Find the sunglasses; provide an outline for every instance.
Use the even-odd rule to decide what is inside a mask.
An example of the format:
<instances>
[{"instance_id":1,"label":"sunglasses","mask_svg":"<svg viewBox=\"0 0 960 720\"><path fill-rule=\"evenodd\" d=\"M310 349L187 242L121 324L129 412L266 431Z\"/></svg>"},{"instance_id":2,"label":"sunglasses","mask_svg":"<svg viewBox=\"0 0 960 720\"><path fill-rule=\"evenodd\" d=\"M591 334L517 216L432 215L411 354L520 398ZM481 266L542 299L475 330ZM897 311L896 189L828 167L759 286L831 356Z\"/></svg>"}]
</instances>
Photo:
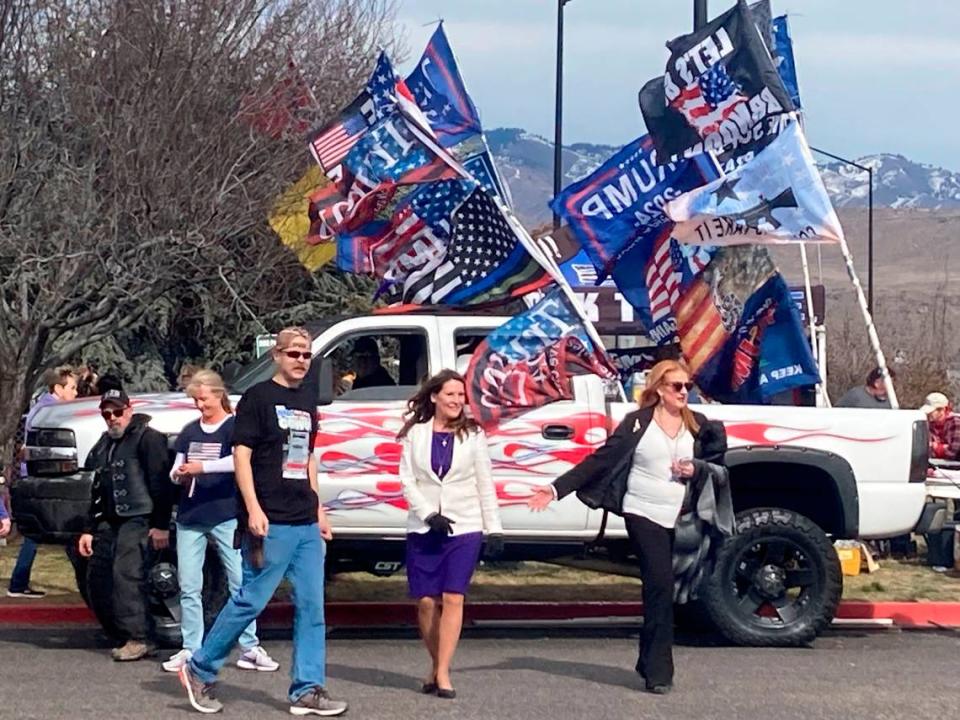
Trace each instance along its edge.
<instances>
[{"instance_id":1,"label":"sunglasses","mask_svg":"<svg viewBox=\"0 0 960 720\"><path fill-rule=\"evenodd\" d=\"M678 393L685 389L688 393L694 388L694 383L690 381L684 382L675 381L673 382L669 382L663 383L668 387Z\"/></svg>"},{"instance_id":2,"label":"sunglasses","mask_svg":"<svg viewBox=\"0 0 960 720\"><path fill-rule=\"evenodd\" d=\"M294 360L300 360L307 361L311 360L312 356L310 352L307 351L285 350L281 353L288 358Z\"/></svg>"},{"instance_id":3,"label":"sunglasses","mask_svg":"<svg viewBox=\"0 0 960 720\"><path fill-rule=\"evenodd\" d=\"M125 411L125 408L118 408L120 409L106 410L101 411L101 415L104 420L109 420L112 418L118 419L122 417Z\"/></svg>"}]
</instances>

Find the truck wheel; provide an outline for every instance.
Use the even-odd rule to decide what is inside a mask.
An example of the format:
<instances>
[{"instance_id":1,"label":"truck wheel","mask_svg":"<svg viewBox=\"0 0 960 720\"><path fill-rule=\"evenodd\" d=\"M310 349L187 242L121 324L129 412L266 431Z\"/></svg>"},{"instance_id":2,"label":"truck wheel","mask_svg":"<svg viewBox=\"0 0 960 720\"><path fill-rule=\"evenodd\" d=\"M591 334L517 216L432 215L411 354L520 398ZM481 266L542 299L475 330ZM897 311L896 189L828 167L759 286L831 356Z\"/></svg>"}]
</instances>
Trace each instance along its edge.
<instances>
[{"instance_id":1,"label":"truck wheel","mask_svg":"<svg viewBox=\"0 0 960 720\"><path fill-rule=\"evenodd\" d=\"M830 624L835 615L842 591L842 577L838 557L829 539L816 524L798 513L778 508L763 508L744 511L737 515L737 534L724 543L718 554L716 566L701 595L710 618L724 637L736 644L758 646L796 646L809 643Z\"/></svg>"}]
</instances>

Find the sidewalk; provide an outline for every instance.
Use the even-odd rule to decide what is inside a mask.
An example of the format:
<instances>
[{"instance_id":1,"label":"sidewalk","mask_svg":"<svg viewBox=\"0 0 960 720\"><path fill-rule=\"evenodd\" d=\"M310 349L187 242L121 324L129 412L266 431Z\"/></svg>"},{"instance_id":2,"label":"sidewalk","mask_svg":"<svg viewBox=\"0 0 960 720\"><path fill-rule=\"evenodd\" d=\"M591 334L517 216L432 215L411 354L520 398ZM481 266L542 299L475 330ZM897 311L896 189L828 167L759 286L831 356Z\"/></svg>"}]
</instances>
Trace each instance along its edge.
<instances>
[{"instance_id":1,"label":"sidewalk","mask_svg":"<svg viewBox=\"0 0 960 720\"><path fill-rule=\"evenodd\" d=\"M625 602L538 603L528 602L468 602L465 608L465 624L484 623L513 624L602 620L612 618L629 620L642 614L641 603ZM960 628L960 602L872 602L846 601L841 603L835 624L841 625L856 621L869 621L905 629L927 629ZM326 605L327 621L330 625L346 627L416 626L414 604L407 602L333 602ZM0 604L0 625L95 625L96 621L92 613L82 604L57 604L36 600ZM293 618L293 605L287 602L277 602L269 604L259 621L269 627L291 627Z\"/></svg>"}]
</instances>

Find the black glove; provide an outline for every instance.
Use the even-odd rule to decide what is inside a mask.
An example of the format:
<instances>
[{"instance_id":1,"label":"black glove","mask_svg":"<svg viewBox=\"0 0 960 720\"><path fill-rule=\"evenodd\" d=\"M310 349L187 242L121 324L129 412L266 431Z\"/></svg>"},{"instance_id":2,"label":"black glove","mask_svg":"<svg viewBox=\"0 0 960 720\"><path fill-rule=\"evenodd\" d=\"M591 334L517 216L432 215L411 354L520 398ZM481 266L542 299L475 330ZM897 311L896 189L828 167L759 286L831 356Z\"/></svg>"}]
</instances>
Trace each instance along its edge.
<instances>
[{"instance_id":1,"label":"black glove","mask_svg":"<svg viewBox=\"0 0 960 720\"><path fill-rule=\"evenodd\" d=\"M438 513L433 513L425 519L425 523L430 527L431 531L436 532L442 535L451 535L453 532L453 527L454 521Z\"/></svg>"},{"instance_id":2,"label":"black glove","mask_svg":"<svg viewBox=\"0 0 960 720\"><path fill-rule=\"evenodd\" d=\"M486 538L483 554L484 559L489 560L496 560L503 554L504 546L504 539L502 534L498 533L489 534Z\"/></svg>"}]
</instances>

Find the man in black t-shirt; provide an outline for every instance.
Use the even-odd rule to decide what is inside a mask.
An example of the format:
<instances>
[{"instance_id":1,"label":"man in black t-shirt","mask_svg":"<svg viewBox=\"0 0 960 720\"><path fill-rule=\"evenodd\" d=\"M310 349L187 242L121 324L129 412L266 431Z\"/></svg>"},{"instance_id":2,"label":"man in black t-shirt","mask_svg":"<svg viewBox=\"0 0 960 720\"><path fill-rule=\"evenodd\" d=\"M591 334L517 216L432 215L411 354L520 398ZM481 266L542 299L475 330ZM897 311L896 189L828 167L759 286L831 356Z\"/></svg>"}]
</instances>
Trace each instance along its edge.
<instances>
[{"instance_id":1,"label":"man in black t-shirt","mask_svg":"<svg viewBox=\"0 0 960 720\"><path fill-rule=\"evenodd\" d=\"M303 383L311 361L311 336L305 328L293 327L282 330L272 351L277 370L272 379L249 388L237 406L234 434L235 475L242 499L247 533L243 545L244 583L224 607L199 650L179 672L193 708L209 714L223 708L211 693L217 674L246 626L260 614L283 578L288 577L293 585L295 606L292 681L289 692L291 714L334 716L346 711L347 703L331 699L325 688L324 543L332 538L331 527L317 496L317 465L313 451L316 432L316 398ZM254 550L262 546L262 557Z\"/></svg>"}]
</instances>

